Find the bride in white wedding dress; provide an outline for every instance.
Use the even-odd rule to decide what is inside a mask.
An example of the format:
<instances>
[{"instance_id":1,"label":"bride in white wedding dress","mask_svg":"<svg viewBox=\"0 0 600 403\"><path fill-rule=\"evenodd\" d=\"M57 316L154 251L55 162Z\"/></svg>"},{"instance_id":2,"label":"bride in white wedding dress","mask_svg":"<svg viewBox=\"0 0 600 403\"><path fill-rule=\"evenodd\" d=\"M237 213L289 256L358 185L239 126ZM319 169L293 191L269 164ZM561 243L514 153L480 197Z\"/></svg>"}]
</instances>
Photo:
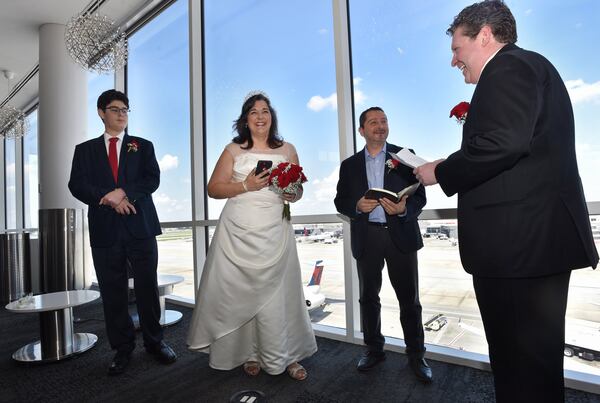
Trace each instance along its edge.
<instances>
[{"instance_id":1,"label":"bride in white wedding dress","mask_svg":"<svg viewBox=\"0 0 600 403\"><path fill-rule=\"evenodd\" d=\"M240 116L234 125L239 135L224 150L217 163L208 185L208 196L218 199L228 198L223 209L208 252L196 298L196 303L187 342L190 349L208 351L210 355L209 363L212 368L226 370L242 365L248 375L258 375L261 369L273 375L286 371L293 379L304 380L308 372L297 362L316 353L317 346L303 295L300 267L291 222L282 218L283 201L296 202L303 194L279 196L267 188L268 173L254 175L258 160L271 160L274 166L281 162L287 161L298 164L298 157L294 146L279 139L277 132L277 118L265 93L253 93L245 100Z\"/></svg>"}]
</instances>

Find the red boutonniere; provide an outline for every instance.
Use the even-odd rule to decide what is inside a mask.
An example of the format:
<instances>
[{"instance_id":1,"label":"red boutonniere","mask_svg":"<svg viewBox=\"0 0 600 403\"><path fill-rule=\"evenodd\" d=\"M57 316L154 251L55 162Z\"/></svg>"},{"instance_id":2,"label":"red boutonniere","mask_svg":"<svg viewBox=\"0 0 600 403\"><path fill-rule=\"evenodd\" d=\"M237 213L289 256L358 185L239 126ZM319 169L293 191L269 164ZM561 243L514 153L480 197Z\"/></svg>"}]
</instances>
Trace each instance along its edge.
<instances>
[{"instance_id":1,"label":"red boutonniere","mask_svg":"<svg viewBox=\"0 0 600 403\"><path fill-rule=\"evenodd\" d=\"M388 168L388 175L392 170L397 168L400 162L394 159L389 159L385 161L385 164Z\"/></svg>"},{"instance_id":2,"label":"red boutonniere","mask_svg":"<svg viewBox=\"0 0 600 403\"><path fill-rule=\"evenodd\" d=\"M470 106L471 105L467 102L461 102L458 104L453 108L452 109L450 113L450 117L454 117L457 119L457 123L461 124L465 123Z\"/></svg>"},{"instance_id":3,"label":"red boutonniere","mask_svg":"<svg viewBox=\"0 0 600 403\"><path fill-rule=\"evenodd\" d=\"M287 193L292 194L296 194L298 193L302 183L307 182L307 179L299 165L288 162L282 162L270 170L269 181L270 189L278 194ZM284 200L284 207L282 217L287 219L289 221L291 218L289 203Z\"/></svg>"},{"instance_id":4,"label":"red boutonniere","mask_svg":"<svg viewBox=\"0 0 600 403\"><path fill-rule=\"evenodd\" d=\"M128 146L127 152L137 152L139 147L139 145L137 141L135 140L130 141L132 142L127 143L127 148Z\"/></svg>"}]
</instances>

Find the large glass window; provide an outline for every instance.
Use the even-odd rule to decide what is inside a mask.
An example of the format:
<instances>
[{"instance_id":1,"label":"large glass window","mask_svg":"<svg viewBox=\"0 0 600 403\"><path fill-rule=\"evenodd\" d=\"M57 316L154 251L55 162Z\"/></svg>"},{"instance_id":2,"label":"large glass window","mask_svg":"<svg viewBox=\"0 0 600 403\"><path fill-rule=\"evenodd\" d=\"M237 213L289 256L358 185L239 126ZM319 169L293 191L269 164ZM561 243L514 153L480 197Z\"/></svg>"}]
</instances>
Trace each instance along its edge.
<instances>
[{"instance_id":1,"label":"large glass window","mask_svg":"<svg viewBox=\"0 0 600 403\"><path fill-rule=\"evenodd\" d=\"M38 171L38 131L37 108L27 116L27 133L23 139L23 161L24 167L23 172L24 210L25 228L38 228L38 222L39 198L38 186L39 182Z\"/></svg>"},{"instance_id":2,"label":"large glass window","mask_svg":"<svg viewBox=\"0 0 600 403\"><path fill-rule=\"evenodd\" d=\"M4 143L5 147L5 183L6 191L5 195L6 205L5 203L6 225L6 229L14 229L17 227L16 206L16 173L15 169L16 159L16 142L14 138L6 138Z\"/></svg>"},{"instance_id":3,"label":"large glass window","mask_svg":"<svg viewBox=\"0 0 600 403\"><path fill-rule=\"evenodd\" d=\"M333 202L339 167L339 139L337 117L336 85L331 2L312 0L301 2L284 2L273 0L254 2L252 6L233 0L209 0L204 2L205 29L206 147L206 161L207 177L211 175L217 160L225 147L236 134L232 130L233 121L239 117L244 98L250 91L261 90L267 93L277 113L280 136L295 146L308 181L304 186L304 198L291 206L292 215L332 214L336 212ZM320 288L308 306L312 322L345 329L345 302L342 240L332 236L334 232L341 236L341 224L315 224L295 225L297 246L304 286L308 284L318 260L324 266ZM218 219L225 201L208 199L208 219Z\"/></svg>"},{"instance_id":4,"label":"large glass window","mask_svg":"<svg viewBox=\"0 0 600 403\"><path fill-rule=\"evenodd\" d=\"M153 142L161 171L161 184L153 196L161 222L190 221L192 217L191 210L191 181L189 103L189 66L188 57L189 49L187 0L179 0L172 5L129 38L129 60L127 72L127 88L130 101L129 134L145 138Z\"/></svg>"},{"instance_id":5,"label":"large glass window","mask_svg":"<svg viewBox=\"0 0 600 403\"><path fill-rule=\"evenodd\" d=\"M249 91L262 90L267 93L278 115L280 135L296 147L300 162L309 180L305 187L303 199L292 206L292 215L335 213L333 202L338 175L339 152L334 51L331 2L315 0L300 2L289 2L273 0L255 2L250 5L232 0L209 0L204 2L205 12L206 124L207 173L209 177L220 154L233 137L232 123L239 116L244 98ZM210 219L217 219L225 201L209 199L208 214Z\"/></svg>"},{"instance_id":6,"label":"large glass window","mask_svg":"<svg viewBox=\"0 0 600 403\"><path fill-rule=\"evenodd\" d=\"M173 294L193 300L195 296L193 268L193 241L192 228L186 227L180 228L162 228L163 234L157 237L157 242L159 261L159 273L163 274L180 276L184 279L181 282L174 285Z\"/></svg>"},{"instance_id":7,"label":"large glass window","mask_svg":"<svg viewBox=\"0 0 600 403\"><path fill-rule=\"evenodd\" d=\"M301 269L307 308L312 322L317 324L341 328L345 328L346 313L344 279L344 271L343 252L344 242L342 224L303 224L294 226L296 243Z\"/></svg>"},{"instance_id":8,"label":"large glass window","mask_svg":"<svg viewBox=\"0 0 600 403\"><path fill-rule=\"evenodd\" d=\"M356 116L367 107L377 105L387 112L390 128L389 142L415 149L417 154L429 160L445 157L460 147L462 131L453 119L448 118L450 108L462 101L469 101L475 87L464 83L459 71L451 66L450 37L444 33L455 15L472 1L421 3L398 2L389 0L349 0ZM594 177L600 155L600 141L595 132L600 123L600 116L597 112L600 95L600 55L588 51L596 45L593 39L600 35L600 28L593 17L600 12L600 4L592 0L584 0L575 4L559 1L513 0L507 2L516 19L519 32L518 46L539 52L547 57L559 71L570 93L576 120L576 138L579 168L588 202L600 200L600 185ZM472 289L471 276L463 271L458 252L455 220L443 221L420 221L425 246L419 253L420 291L427 342L486 354L487 348L478 309ZM571 278L566 326L567 342L586 348L600 345L598 295L600 291L600 279L591 269L575 270ZM382 291L382 329L387 336L402 337L396 301L390 283L385 279ZM445 196L438 186L427 187L428 203L425 209L456 208L456 200ZM576 357L565 360L565 368L600 374L600 366ZM552 29L556 26L564 27L558 37ZM357 135L357 146L362 148L364 140Z\"/></svg>"},{"instance_id":9,"label":"large glass window","mask_svg":"<svg viewBox=\"0 0 600 403\"><path fill-rule=\"evenodd\" d=\"M88 139L94 138L98 137L104 133L104 125L97 112L97 100L101 93L107 90L115 88L114 75L112 74L103 75L90 72L88 74L88 120L87 124L88 128L87 135Z\"/></svg>"}]
</instances>

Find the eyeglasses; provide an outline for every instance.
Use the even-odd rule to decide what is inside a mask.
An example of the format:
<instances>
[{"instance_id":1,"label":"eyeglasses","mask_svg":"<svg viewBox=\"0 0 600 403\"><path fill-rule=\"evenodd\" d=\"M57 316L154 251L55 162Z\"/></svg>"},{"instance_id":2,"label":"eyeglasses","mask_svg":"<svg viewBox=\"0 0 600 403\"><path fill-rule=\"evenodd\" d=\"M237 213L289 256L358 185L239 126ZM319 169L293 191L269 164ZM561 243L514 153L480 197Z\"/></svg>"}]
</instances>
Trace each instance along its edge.
<instances>
[{"instance_id":1,"label":"eyeglasses","mask_svg":"<svg viewBox=\"0 0 600 403\"><path fill-rule=\"evenodd\" d=\"M128 115L128 114L130 111L130 109L126 108L109 107L104 110L106 110L110 111L115 114L121 114Z\"/></svg>"}]
</instances>

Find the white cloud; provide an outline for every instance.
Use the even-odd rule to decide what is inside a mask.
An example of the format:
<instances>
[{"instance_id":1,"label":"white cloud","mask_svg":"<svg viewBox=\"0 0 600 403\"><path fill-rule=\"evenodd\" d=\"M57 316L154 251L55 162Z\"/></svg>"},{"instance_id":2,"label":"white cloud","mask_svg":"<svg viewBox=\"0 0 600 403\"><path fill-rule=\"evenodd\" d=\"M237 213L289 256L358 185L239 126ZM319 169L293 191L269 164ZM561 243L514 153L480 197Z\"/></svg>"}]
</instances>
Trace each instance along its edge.
<instances>
[{"instance_id":1,"label":"white cloud","mask_svg":"<svg viewBox=\"0 0 600 403\"><path fill-rule=\"evenodd\" d=\"M337 95L335 92L325 98L321 97L323 96L318 95L311 97L307 104L307 107L312 110L317 112L322 110L326 108L337 109Z\"/></svg>"},{"instance_id":2,"label":"white cloud","mask_svg":"<svg viewBox=\"0 0 600 403\"><path fill-rule=\"evenodd\" d=\"M575 104L587 102L600 102L600 81L595 82L590 84L584 82L581 78L576 80L569 80L565 81L565 84L569 93L572 103Z\"/></svg>"},{"instance_id":3,"label":"white cloud","mask_svg":"<svg viewBox=\"0 0 600 403\"><path fill-rule=\"evenodd\" d=\"M525 11L525 15L528 16L532 14L533 13L533 9L528 9Z\"/></svg>"},{"instance_id":4,"label":"white cloud","mask_svg":"<svg viewBox=\"0 0 600 403\"><path fill-rule=\"evenodd\" d=\"M354 100L357 105L361 105L364 104L364 103L367 98L363 91L358 88L362 82L364 80L360 77L356 77L353 79L354 91Z\"/></svg>"},{"instance_id":5,"label":"white cloud","mask_svg":"<svg viewBox=\"0 0 600 403\"><path fill-rule=\"evenodd\" d=\"M153 200L163 220L162 213L172 213L186 209L189 209L191 205L189 199L179 200L170 198L166 193L153 194Z\"/></svg>"},{"instance_id":6,"label":"white cloud","mask_svg":"<svg viewBox=\"0 0 600 403\"><path fill-rule=\"evenodd\" d=\"M403 55L404 54L404 50L402 48L398 47L397 50L398 51L400 55Z\"/></svg>"},{"instance_id":7,"label":"white cloud","mask_svg":"<svg viewBox=\"0 0 600 403\"><path fill-rule=\"evenodd\" d=\"M364 103L367 98L365 94L360 90L355 89L354 94L354 99L356 104L360 105L364 104Z\"/></svg>"},{"instance_id":8,"label":"white cloud","mask_svg":"<svg viewBox=\"0 0 600 403\"><path fill-rule=\"evenodd\" d=\"M325 98L320 95L316 95L310 98L307 104L308 108L316 112L318 112L326 108L329 108L334 110L337 109L337 93L335 92ZM354 99L356 104L363 104L367 97L364 92L357 88L362 81L362 77L356 77L353 79L354 91Z\"/></svg>"},{"instance_id":9,"label":"white cloud","mask_svg":"<svg viewBox=\"0 0 600 403\"><path fill-rule=\"evenodd\" d=\"M178 157L169 154L165 154L158 162L161 170L161 172L162 172L179 167L178 166Z\"/></svg>"},{"instance_id":10,"label":"white cloud","mask_svg":"<svg viewBox=\"0 0 600 403\"><path fill-rule=\"evenodd\" d=\"M167 194L163 193L160 193L152 195L154 203L158 205L164 205L168 204L173 201Z\"/></svg>"},{"instance_id":11,"label":"white cloud","mask_svg":"<svg viewBox=\"0 0 600 403\"><path fill-rule=\"evenodd\" d=\"M318 32L320 35L324 35L328 33L328 30L326 28L322 28L318 30Z\"/></svg>"},{"instance_id":12,"label":"white cloud","mask_svg":"<svg viewBox=\"0 0 600 403\"><path fill-rule=\"evenodd\" d=\"M313 192L315 199L319 202L331 202L335 198L336 192L336 188L339 176L339 166L338 164L328 176L322 179L315 179L311 181L311 183L314 189Z\"/></svg>"}]
</instances>

